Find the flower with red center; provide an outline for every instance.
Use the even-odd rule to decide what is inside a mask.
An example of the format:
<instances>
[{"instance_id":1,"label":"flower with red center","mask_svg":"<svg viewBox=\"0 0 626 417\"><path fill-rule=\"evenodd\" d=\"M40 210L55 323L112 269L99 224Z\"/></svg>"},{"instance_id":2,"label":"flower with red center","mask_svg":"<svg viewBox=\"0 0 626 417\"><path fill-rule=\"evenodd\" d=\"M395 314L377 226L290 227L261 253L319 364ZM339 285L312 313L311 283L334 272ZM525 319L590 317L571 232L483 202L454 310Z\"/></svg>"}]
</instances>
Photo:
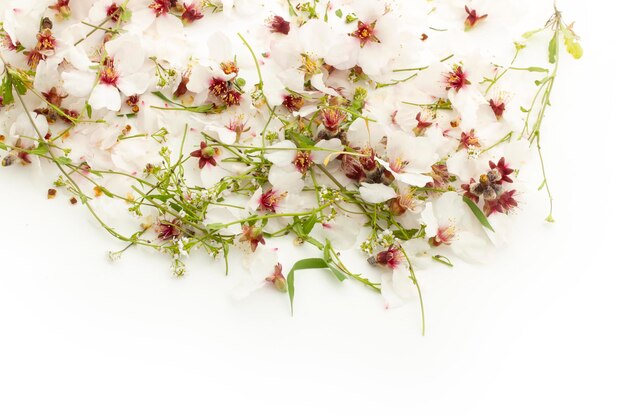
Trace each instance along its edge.
<instances>
[{"instance_id":1,"label":"flower with red center","mask_svg":"<svg viewBox=\"0 0 626 417\"><path fill-rule=\"evenodd\" d=\"M374 172L378 169L378 165L376 161L376 153L373 148L369 147L361 152L360 153L366 156L360 156L359 161L364 171L368 173Z\"/></svg>"},{"instance_id":2,"label":"flower with red center","mask_svg":"<svg viewBox=\"0 0 626 417\"><path fill-rule=\"evenodd\" d=\"M65 18L69 17L71 14L71 10L69 5L70 1L71 0L57 0L57 3L51 6L49 6L49 9L54 10L56 11L58 16Z\"/></svg>"},{"instance_id":3,"label":"flower with red center","mask_svg":"<svg viewBox=\"0 0 626 417\"><path fill-rule=\"evenodd\" d=\"M183 5L184 10L181 16L181 20L182 20L184 24L190 24L194 22L203 18L204 17L199 6L194 3L186 4L185 2Z\"/></svg>"},{"instance_id":4,"label":"flower with red center","mask_svg":"<svg viewBox=\"0 0 626 417\"><path fill-rule=\"evenodd\" d=\"M396 269L401 265L404 260L404 256L402 250L398 247L392 246L385 250L380 252L376 255L367 260L370 264L382 266L387 267L391 269Z\"/></svg>"},{"instance_id":5,"label":"flower with red center","mask_svg":"<svg viewBox=\"0 0 626 417\"><path fill-rule=\"evenodd\" d=\"M471 9L467 6L465 6L465 10L468 16L467 17L465 21L465 30L467 31L471 29L476 26L479 22L487 18L488 16L487 14L479 16L476 10L472 9Z\"/></svg>"},{"instance_id":6,"label":"flower with red center","mask_svg":"<svg viewBox=\"0 0 626 417\"><path fill-rule=\"evenodd\" d=\"M410 188L408 191L403 192L399 192L397 197L393 199L388 202L389 211L396 216L400 216L404 214L408 211L414 210L417 206L414 193Z\"/></svg>"},{"instance_id":7,"label":"flower with red center","mask_svg":"<svg viewBox=\"0 0 626 417\"><path fill-rule=\"evenodd\" d=\"M275 33L280 33L286 35L288 35L290 31L290 23L280 16L274 16L269 22L268 26L270 27L270 32Z\"/></svg>"},{"instance_id":8,"label":"flower with red center","mask_svg":"<svg viewBox=\"0 0 626 417\"><path fill-rule=\"evenodd\" d=\"M358 23L357 30L350 35L356 38L360 41L361 48L371 42L380 43L380 40L376 37L375 32L376 21L368 24L359 20Z\"/></svg>"},{"instance_id":9,"label":"flower with red center","mask_svg":"<svg viewBox=\"0 0 626 417\"><path fill-rule=\"evenodd\" d=\"M35 69L38 65L41 60L45 60L46 57L39 51L37 50L31 50L27 55L27 61L29 66L33 69Z\"/></svg>"},{"instance_id":10,"label":"flower with red center","mask_svg":"<svg viewBox=\"0 0 626 417\"><path fill-rule=\"evenodd\" d=\"M446 90L454 89L457 93L466 86L471 84L467 76L463 69L461 65L454 65L453 70L448 73L445 78L446 86Z\"/></svg>"},{"instance_id":11,"label":"flower with red center","mask_svg":"<svg viewBox=\"0 0 626 417\"><path fill-rule=\"evenodd\" d=\"M282 272L282 265L279 263L275 265L273 274L266 278L266 281L272 283L276 289L282 292L287 292L287 282Z\"/></svg>"},{"instance_id":12,"label":"flower with red center","mask_svg":"<svg viewBox=\"0 0 626 417\"><path fill-rule=\"evenodd\" d=\"M308 151L298 151L294 160L293 163L296 168L301 174L305 174L313 164L312 154Z\"/></svg>"},{"instance_id":13,"label":"flower with red center","mask_svg":"<svg viewBox=\"0 0 626 417\"><path fill-rule=\"evenodd\" d=\"M346 118L346 114L342 110L335 108L326 108L321 111L321 116L322 122L324 126L329 132L334 133L338 131L341 124Z\"/></svg>"},{"instance_id":14,"label":"flower with red center","mask_svg":"<svg viewBox=\"0 0 626 417\"><path fill-rule=\"evenodd\" d=\"M219 156L220 152L219 148L209 147L205 141L200 142L200 149L194 151L189 155L192 157L199 158L199 168L202 169L208 164L215 166L217 165L216 156Z\"/></svg>"},{"instance_id":15,"label":"flower with red center","mask_svg":"<svg viewBox=\"0 0 626 417\"><path fill-rule=\"evenodd\" d=\"M417 126L413 129L415 136L421 136L424 134L425 130L432 126L433 124L434 123L422 116L422 112L419 112L416 117L417 122L418 122Z\"/></svg>"},{"instance_id":16,"label":"flower with red center","mask_svg":"<svg viewBox=\"0 0 626 417\"><path fill-rule=\"evenodd\" d=\"M0 45L7 49L8 50L13 51L17 50L19 43L14 43L10 36L7 34L0 34Z\"/></svg>"},{"instance_id":17,"label":"flower with red center","mask_svg":"<svg viewBox=\"0 0 626 417\"><path fill-rule=\"evenodd\" d=\"M459 147L458 149L472 149L479 148L481 145L479 140L475 133L474 128L468 132L462 132Z\"/></svg>"},{"instance_id":18,"label":"flower with red center","mask_svg":"<svg viewBox=\"0 0 626 417\"><path fill-rule=\"evenodd\" d=\"M242 229L243 232L239 242L249 242L251 247L252 251L255 252L259 244L265 245L266 242L264 238L262 229L261 228L244 225Z\"/></svg>"},{"instance_id":19,"label":"flower with red center","mask_svg":"<svg viewBox=\"0 0 626 417\"><path fill-rule=\"evenodd\" d=\"M116 69L114 63L114 58L106 58L103 63L103 67L100 74L100 83L105 85L116 86L119 79L119 74Z\"/></svg>"},{"instance_id":20,"label":"flower with red center","mask_svg":"<svg viewBox=\"0 0 626 417\"><path fill-rule=\"evenodd\" d=\"M231 106L236 106L240 105L241 101L242 94L235 90L231 89L226 92L226 93L222 98L225 104L230 107Z\"/></svg>"},{"instance_id":21,"label":"flower with red center","mask_svg":"<svg viewBox=\"0 0 626 417\"><path fill-rule=\"evenodd\" d=\"M489 104L497 120L501 120L502 117L506 109L506 105L504 101L500 98L496 99L497 100L491 99L489 100Z\"/></svg>"},{"instance_id":22,"label":"flower with red center","mask_svg":"<svg viewBox=\"0 0 626 417\"><path fill-rule=\"evenodd\" d=\"M235 116L231 119L226 127L231 132L235 133L235 141L239 141L243 133L250 131L250 129L247 125L247 121L245 120L245 116L243 114Z\"/></svg>"},{"instance_id":23,"label":"flower with red center","mask_svg":"<svg viewBox=\"0 0 626 417\"><path fill-rule=\"evenodd\" d=\"M106 15L110 18L112 22L118 22L119 19L121 15L122 9L114 2L107 7L106 11Z\"/></svg>"},{"instance_id":24,"label":"flower with red center","mask_svg":"<svg viewBox=\"0 0 626 417\"><path fill-rule=\"evenodd\" d=\"M513 183L513 180L508 176L514 172L509 166L506 162L504 157L502 157L497 164L491 161L489 163L490 168L499 172L501 178L497 181L499 185L504 182Z\"/></svg>"},{"instance_id":25,"label":"flower with red center","mask_svg":"<svg viewBox=\"0 0 626 417\"><path fill-rule=\"evenodd\" d=\"M223 80L224 79L214 77L210 80L209 85L209 90L213 95L217 97L221 97L227 93L228 89L228 85L227 81Z\"/></svg>"},{"instance_id":26,"label":"flower with red center","mask_svg":"<svg viewBox=\"0 0 626 417\"><path fill-rule=\"evenodd\" d=\"M284 97L282 105L291 112L295 112L299 111L303 107L305 102L303 97L293 94L291 94Z\"/></svg>"},{"instance_id":27,"label":"flower with red center","mask_svg":"<svg viewBox=\"0 0 626 417\"><path fill-rule=\"evenodd\" d=\"M261 210L276 213L279 206L282 201L287 196L287 192L281 193L273 189L269 189L269 190L262 194L259 199L259 207Z\"/></svg>"},{"instance_id":28,"label":"flower with red center","mask_svg":"<svg viewBox=\"0 0 626 417\"><path fill-rule=\"evenodd\" d=\"M341 156L341 166L343 171L347 178L351 179L360 183L362 181L366 179L366 175L361 164L358 159L351 155L345 155L345 154Z\"/></svg>"},{"instance_id":29,"label":"flower with red center","mask_svg":"<svg viewBox=\"0 0 626 417\"><path fill-rule=\"evenodd\" d=\"M495 212L503 213L507 213L519 205L515 198L516 190L510 190L502 193L497 199L489 201L485 201L484 205L483 210L488 217Z\"/></svg>"},{"instance_id":30,"label":"flower with red center","mask_svg":"<svg viewBox=\"0 0 626 417\"><path fill-rule=\"evenodd\" d=\"M433 179L433 181L426 184L426 187L431 188L443 188L449 183L451 178L448 169L447 165L445 164L438 164L432 165L432 171L430 175Z\"/></svg>"},{"instance_id":31,"label":"flower with red center","mask_svg":"<svg viewBox=\"0 0 626 417\"><path fill-rule=\"evenodd\" d=\"M175 6L176 0L172 1L173 0L152 0L154 1L150 4L149 8L153 10L157 17L159 17L168 13L173 4L172 5L173 2Z\"/></svg>"},{"instance_id":32,"label":"flower with red center","mask_svg":"<svg viewBox=\"0 0 626 417\"><path fill-rule=\"evenodd\" d=\"M235 62L233 61L227 61L229 62L224 62L220 64L220 66L223 71L226 75L234 74L238 74L239 70L239 68Z\"/></svg>"},{"instance_id":33,"label":"flower with red center","mask_svg":"<svg viewBox=\"0 0 626 417\"><path fill-rule=\"evenodd\" d=\"M436 235L429 240L429 243L433 246L438 247L442 245L447 245L447 246L451 245L456 236L456 226L451 223L446 226L440 227L439 228Z\"/></svg>"},{"instance_id":34,"label":"flower with red center","mask_svg":"<svg viewBox=\"0 0 626 417\"><path fill-rule=\"evenodd\" d=\"M189 75L185 73L182 77L180 82L174 94L175 97L180 97L184 95L188 92L187 84L189 83Z\"/></svg>"},{"instance_id":35,"label":"flower with red center","mask_svg":"<svg viewBox=\"0 0 626 417\"><path fill-rule=\"evenodd\" d=\"M397 157L391 161L389 166L392 171L396 173L402 173L409 163L410 162L406 161L399 157Z\"/></svg>"},{"instance_id":36,"label":"flower with red center","mask_svg":"<svg viewBox=\"0 0 626 417\"><path fill-rule=\"evenodd\" d=\"M181 227L181 223L179 219L174 219L176 220L170 221L162 220L157 223L156 230L159 239L164 240L170 240L179 237L182 233Z\"/></svg>"},{"instance_id":37,"label":"flower with red center","mask_svg":"<svg viewBox=\"0 0 626 417\"><path fill-rule=\"evenodd\" d=\"M62 101L69 96L67 95L68 94L64 95L59 94L55 86L47 92L42 93L47 102L55 106L60 108L62 105Z\"/></svg>"}]
</instances>

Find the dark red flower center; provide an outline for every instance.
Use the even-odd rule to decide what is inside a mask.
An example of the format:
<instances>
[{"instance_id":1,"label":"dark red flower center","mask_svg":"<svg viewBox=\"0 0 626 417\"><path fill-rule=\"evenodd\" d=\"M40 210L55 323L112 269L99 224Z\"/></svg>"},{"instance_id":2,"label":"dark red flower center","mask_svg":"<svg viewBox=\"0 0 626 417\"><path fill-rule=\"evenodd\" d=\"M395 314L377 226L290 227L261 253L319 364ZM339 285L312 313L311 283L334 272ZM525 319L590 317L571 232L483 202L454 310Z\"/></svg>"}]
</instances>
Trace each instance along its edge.
<instances>
[{"instance_id":1,"label":"dark red flower center","mask_svg":"<svg viewBox=\"0 0 626 417\"><path fill-rule=\"evenodd\" d=\"M100 74L100 83L102 84L116 86L119 79L119 74L116 69L114 63L114 58L106 58L103 63L103 67Z\"/></svg>"},{"instance_id":2,"label":"dark red flower center","mask_svg":"<svg viewBox=\"0 0 626 417\"><path fill-rule=\"evenodd\" d=\"M468 30L472 29L478 23L483 20L487 18L488 16L487 14L479 16L476 10L475 9L471 9L467 6L465 6L465 10L468 16L467 17L465 21L465 29Z\"/></svg>"},{"instance_id":3,"label":"dark red flower center","mask_svg":"<svg viewBox=\"0 0 626 417\"><path fill-rule=\"evenodd\" d=\"M356 31L352 33L352 36L356 38L360 41L361 47L363 47L367 44L371 42L376 43L380 43L379 39L376 37L375 30L376 22L366 23L358 20L358 25Z\"/></svg>"},{"instance_id":4,"label":"dark red flower center","mask_svg":"<svg viewBox=\"0 0 626 417\"><path fill-rule=\"evenodd\" d=\"M311 152L305 151L298 151L294 160L293 163L296 168L300 173L305 174L313 163Z\"/></svg>"},{"instance_id":5,"label":"dark red flower center","mask_svg":"<svg viewBox=\"0 0 626 417\"><path fill-rule=\"evenodd\" d=\"M467 77L467 74L463 70L463 69L459 64L453 68L453 70L446 75L446 82L447 86L446 89L448 90L453 89L457 92L467 85L470 85L471 83Z\"/></svg>"},{"instance_id":6,"label":"dark red flower center","mask_svg":"<svg viewBox=\"0 0 626 417\"><path fill-rule=\"evenodd\" d=\"M490 98L489 103L489 104L497 120L501 119L505 110L506 110L506 106L504 101L500 99L495 100Z\"/></svg>"},{"instance_id":7,"label":"dark red flower center","mask_svg":"<svg viewBox=\"0 0 626 417\"><path fill-rule=\"evenodd\" d=\"M288 110L292 112L295 112L301 110L301 109L304 105L304 100L302 96L291 94L291 95L285 96L282 105Z\"/></svg>"},{"instance_id":8,"label":"dark red flower center","mask_svg":"<svg viewBox=\"0 0 626 417\"><path fill-rule=\"evenodd\" d=\"M112 3L107 7L106 11L106 15L112 20L110 21L116 22L119 20L121 13L121 9L116 3Z\"/></svg>"},{"instance_id":9,"label":"dark red flower center","mask_svg":"<svg viewBox=\"0 0 626 417\"><path fill-rule=\"evenodd\" d=\"M168 13L169 13L170 9L173 5L171 0L153 0L152 5L151 3L149 7L153 10L157 17L159 17ZM174 5L175 5L176 1L173 1Z\"/></svg>"},{"instance_id":10,"label":"dark red flower center","mask_svg":"<svg viewBox=\"0 0 626 417\"><path fill-rule=\"evenodd\" d=\"M182 21L186 24L192 23L203 18L204 16L199 8L194 2L190 4L184 4L184 10L181 17Z\"/></svg>"},{"instance_id":11,"label":"dark red flower center","mask_svg":"<svg viewBox=\"0 0 626 417\"><path fill-rule=\"evenodd\" d=\"M283 18L279 16L274 16L271 20L269 24L270 30L273 33L280 33L286 35L288 35L290 31L290 23Z\"/></svg>"},{"instance_id":12,"label":"dark red flower center","mask_svg":"<svg viewBox=\"0 0 626 417\"><path fill-rule=\"evenodd\" d=\"M259 202L260 208L265 211L269 211L270 212L275 213L279 206L282 200L286 197L287 193L280 193L272 189L271 189L261 195Z\"/></svg>"}]
</instances>

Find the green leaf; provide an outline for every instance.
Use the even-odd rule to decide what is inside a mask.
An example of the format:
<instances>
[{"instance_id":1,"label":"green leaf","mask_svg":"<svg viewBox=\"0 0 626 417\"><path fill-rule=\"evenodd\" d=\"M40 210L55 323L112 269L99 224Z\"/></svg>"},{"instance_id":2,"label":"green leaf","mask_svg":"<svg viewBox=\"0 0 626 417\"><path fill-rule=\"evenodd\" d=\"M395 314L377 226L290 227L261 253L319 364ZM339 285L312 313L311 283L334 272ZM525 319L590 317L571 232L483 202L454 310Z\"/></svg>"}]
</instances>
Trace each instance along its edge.
<instances>
[{"instance_id":1,"label":"green leaf","mask_svg":"<svg viewBox=\"0 0 626 417\"><path fill-rule=\"evenodd\" d=\"M539 67L528 67L524 68L515 68L516 70L532 72L537 72L548 73L549 71L550 70L545 68Z\"/></svg>"},{"instance_id":2,"label":"green leaf","mask_svg":"<svg viewBox=\"0 0 626 417\"><path fill-rule=\"evenodd\" d=\"M4 80L2 85L3 103L6 106L14 103L14 99L12 86L13 86L11 74L7 72Z\"/></svg>"},{"instance_id":3,"label":"green leaf","mask_svg":"<svg viewBox=\"0 0 626 417\"><path fill-rule=\"evenodd\" d=\"M66 157L57 157L59 158L55 158L55 161L62 165L68 165L72 163L72 161L70 158Z\"/></svg>"},{"instance_id":4,"label":"green leaf","mask_svg":"<svg viewBox=\"0 0 626 417\"><path fill-rule=\"evenodd\" d=\"M14 77L12 77L12 82L15 88L19 95L25 95L27 91L27 89L23 82L18 78Z\"/></svg>"},{"instance_id":5,"label":"green leaf","mask_svg":"<svg viewBox=\"0 0 626 417\"><path fill-rule=\"evenodd\" d=\"M335 15L340 18L344 17L343 16L343 13L341 9L337 9L339 10L336 10Z\"/></svg>"},{"instance_id":6,"label":"green leaf","mask_svg":"<svg viewBox=\"0 0 626 417\"><path fill-rule=\"evenodd\" d=\"M4 142L0 141L0 150L8 150L8 148L6 144Z\"/></svg>"},{"instance_id":7,"label":"green leaf","mask_svg":"<svg viewBox=\"0 0 626 417\"><path fill-rule=\"evenodd\" d=\"M540 28L535 30L529 31L527 32L522 35L523 38L528 39L535 35L543 30L544 30L544 28Z\"/></svg>"},{"instance_id":8,"label":"green leaf","mask_svg":"<svg viewBox=\"0 0 626 417\"><path fill-rule=\"evenodd\" d=\"M345 275L331 265L325 260L321 258L308 258L296 262L290 271L287 276L287 283L292 315L293 315L293 305L295 293L295 272L302 270L317 269L329 269L339 281L343 281L346 279Z\"/></svg>"},{"instance_id":9,"label":"green leaf","mask_svg":"<svg viewBox=\"0 0 626 417\"><path fill-rule=\"evenodd\" d=\"M317 223L317 216L315 215L311 215L303 225L303 230L302 230L305 235L309 235Z\"/></svg>"},{"instance_id":10,"label":"green leaf","mask_svg":"<svg viewBox=\"0 0 626 417\"><path fill-rule=\"evenodd\" d=\"M347 278L345 274L335 267L330 265L329 264L329 268L330 270L337 279L341 282L345 281Z\"/></svg>"},{"instance_id":11,"label":"green leaf","mask_svg":"<svg viewBox=\"0 0 626 417\"><path fill-rule=\"evenodd\" d=\"M88 117L90 120L92 117L92 107L87 101L86 105L86 109Z\"/></svg>"},{"instance_id":12,"label":"green leaf","mask_svg":"<svg viewBox=\"0 0 626 417\"><path fill-rule=\"evenodd\" d=\"M296 144L300 148L311 148L315 146L315 143L313 139L303 134L298 132L293 129L290 129L285 132L286 139L290 140Z\"/></svg>"},{"instance_id":13,"label":"green leaf","mask_svg":"<svg viewBox=\"0 0 626 417\"><path fill-rule=\"evenodd\" d=\"M582 58L583 54L583 49L579 42L575 40L569 41L569 43L566 39L566 47L567 51L574 59L578 59Z\"/></svg>"},{"instance_id":14,"label":"green leaf","mask_svg":"<svg viewBox=\"0 0 626 417\"><path fill-rule=\"evenodd\" d=\"M38 147L34 149L28 151L29 153L30 154L42 156L48 154L48 146L44 143L39 143Z\"/></svg>"},{"instance_id":15,"label":"green leaf","mask_svg":"<svg viewBox=\"0 0 626 417\"><path fill-rule=\"evenodd\" d=\"M495 231L489 222L487 218L481 209L469 198L464 196L463 201L468 205L475 216L482 225L493 232Z\"/></svg>"},{"instance_id":16,"label":"green leaf","mask_svg":"<svg viewBox=\"0 0 626 417\"><path fill-rule=\"evenodd\" d=\"M556 31L549 44L548 51L549 63L554 64L556 63L556 57L558 45L558 31Z\"/></svg>"}]
</instances>

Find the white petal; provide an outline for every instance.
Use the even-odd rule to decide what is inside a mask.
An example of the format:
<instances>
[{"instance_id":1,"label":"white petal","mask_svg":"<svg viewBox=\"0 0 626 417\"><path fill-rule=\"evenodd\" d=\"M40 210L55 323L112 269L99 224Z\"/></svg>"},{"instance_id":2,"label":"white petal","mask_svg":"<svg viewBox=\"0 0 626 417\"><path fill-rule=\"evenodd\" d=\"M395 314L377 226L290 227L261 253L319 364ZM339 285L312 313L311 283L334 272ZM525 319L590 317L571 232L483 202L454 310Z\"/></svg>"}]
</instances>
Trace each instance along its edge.
<instances>
[{"instance_id":1,"label":"white petal","mask_svg":"<svg viewBox=\"0 0 626 417\"><path fill-rule=\"evenodd\" d=\"M374 204L378 204L383 203L391 199L396 197L397 195L394 189L386 185L382 184L368 184L366 183L361 186L359 190L362 198L366 202Z\"/></svg>"},{"instance_id":2,"label":"white petal","mask_svg":"<svg viewBox=\"0 0 626 417\"><path fill-rule=\"evenodd\" d=\"M72 96L81 97L87 97L91 91L96 81L96 75L94 72L76 71L69 71L62 74L63 86L66 92Z\"/></svg>"},{"instance_id":3,"label":"white petal","mask_svg":"<svg viewBox=\"0 0 626 417\"><path fill-rule=\"evenodd\" d=\"M143 94L147 89L149 85L150 81L150 77L148 74L139 72L134 74L126 75L119 78L118 83L118 87L125 95L130 96L138 94Z\"/></svg>"},{"instance_id":4,"label":"white petal","mask_svg":"<svg viewBox=\"0 0 626 417\"><path fill-rule=\"evenodd\" d=\"M118 89L112 86L103 84L98 84L94 89L89 99L89 104L96 110L105 108L112 111L119 111L121 107L121 99Z\"/></svg>"}]
</instances>

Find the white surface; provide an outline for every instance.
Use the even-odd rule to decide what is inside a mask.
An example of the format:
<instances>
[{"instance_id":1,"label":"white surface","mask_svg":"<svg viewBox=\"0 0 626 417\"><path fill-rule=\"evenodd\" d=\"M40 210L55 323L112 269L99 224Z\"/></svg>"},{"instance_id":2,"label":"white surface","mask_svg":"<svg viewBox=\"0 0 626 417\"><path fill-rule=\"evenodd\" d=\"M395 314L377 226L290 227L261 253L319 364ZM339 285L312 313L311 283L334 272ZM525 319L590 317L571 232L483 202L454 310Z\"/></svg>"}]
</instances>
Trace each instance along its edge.
<instances>
[{"instance_id":1,"label":"white surface","mask_svg":"<svg viewBox=\"0 0 626 417\"><path fill-rule=\"evenodd\" d=\"M119 245L90 222L81 207L70 207L64 198L47 201L44 181L13 170L0 170L2 237L0 241L0 416L207 416L219 411L224 415L299 415L550 416L624 416L625 369L624 319L626 315L623 257L624 211L615 196L624 153L623 113L624 81L617 53L622 41L607 38L621 26L622 11L574 0L561 2L567 18L577 17L577 30L584 38L585 60L564 64L543 137L550 177L557 199L555 225L544 224L546 202L543 195L528 195L511 243L492 266L437 268L422 278L427 308L428 336L420 337L417 305L385 311L379 298L354 282L341 285L316 273L298 276L295 318L290 318L287 298L272 291L262 291L239 303L227 296L230 283L208 260L193 261L191 274L181 281L170 278L168 259L134 250L112 265L104 254Z\"/></svg>"}]
</instances>

